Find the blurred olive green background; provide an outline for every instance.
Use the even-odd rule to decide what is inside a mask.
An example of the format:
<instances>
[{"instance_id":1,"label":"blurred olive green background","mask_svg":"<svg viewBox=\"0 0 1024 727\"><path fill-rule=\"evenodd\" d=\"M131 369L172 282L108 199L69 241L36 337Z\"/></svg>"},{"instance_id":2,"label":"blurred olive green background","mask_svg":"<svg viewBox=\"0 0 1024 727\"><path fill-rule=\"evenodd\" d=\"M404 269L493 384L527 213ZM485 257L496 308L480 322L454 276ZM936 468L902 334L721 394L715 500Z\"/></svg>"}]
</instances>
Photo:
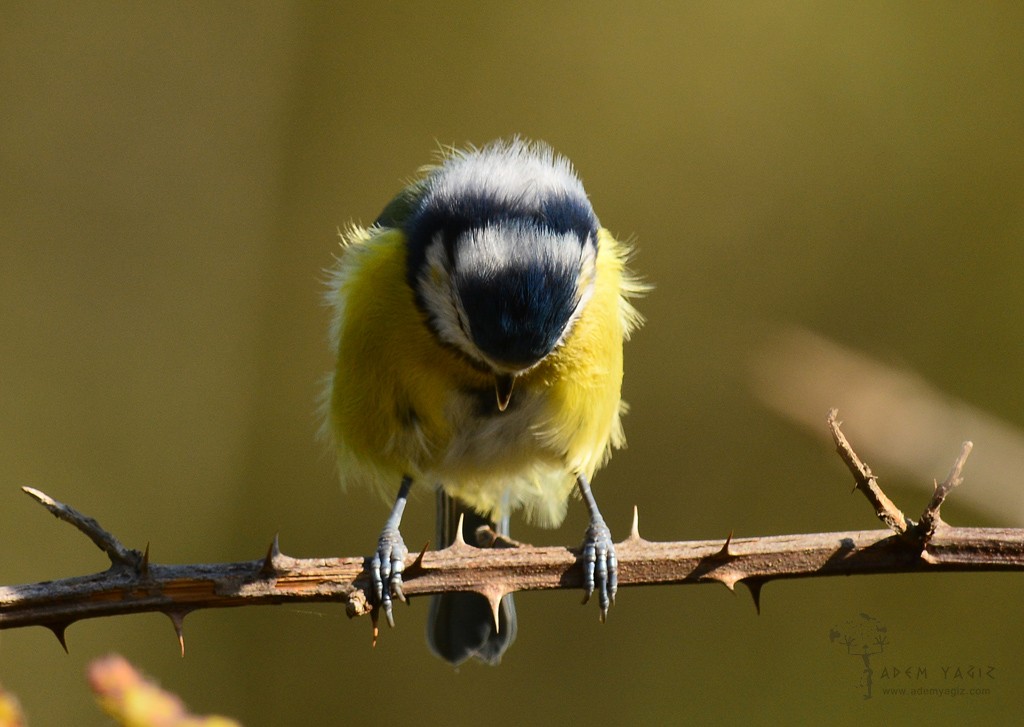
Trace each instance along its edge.
<instances>
[{"instance_id":1,"label":"blurred olive green background","mask_svg":"<svg viewBox=\"0 0 1024 727\"><path fill-rule=\"evenodd\" d=\"M315 398L330 364L321 283L346 222L369 222L440 143L479 143L516 133L545 140L575 161L604 226L637 242L636 270L658 287L638 304L649 321L626 349L629 446L594 481L612 532L624 538L635 503L648 539L701 539L878 527L831 449L764 409L749 389L751 357L779 325L798 324L876 358L914 370L940 390L1024 427L1024 7L1017 3L677 3L255 4L7 3L0 19L0 584L74 576L106 568L101 552L19 492L32 485L96 517L130 547L150 546L157 563L226 561L258 558L279 528L284 552L302 557L370 554L387 511L366 492L341 493L316 430ZM68 631L69 657L43 628L0 633L0 683L18 693L35 726L107 724L87 695L83 666L104 652L119 651L199 711L229 714L252 726L350 723L475 724L894 723L910 712L934 724L1001 724L1019 712L1024 685L1024 577L1010 574L945 574L775 582L765 588L760 618L746 596L718 587L625 588L605 625L570 592L521 594L519 639L496 670L468 664L457 672L428 654L423 635L427 601L417 598L371 650L369 620L349 621L334 604L199 612L187 618L185 659L181 659L167 618L159 614L78 623ZM996 667L988 696L895 698L880 694L882 667L926 665L936 688L941 665ZM876 696L863 699L862 662L828 641L828 629L864 612L889 626L890 649L876 660ZM539 544L579 542L586 522L578 502L560 531L539 531L514 522L514 535ZM413 549L433 535L433 502L423 496L410 505L403 533ZM878 466L891 496L915 514L927 497ZM1000 525L954 498L942 513L956 524Z\"/></svg>"}]
</instances>

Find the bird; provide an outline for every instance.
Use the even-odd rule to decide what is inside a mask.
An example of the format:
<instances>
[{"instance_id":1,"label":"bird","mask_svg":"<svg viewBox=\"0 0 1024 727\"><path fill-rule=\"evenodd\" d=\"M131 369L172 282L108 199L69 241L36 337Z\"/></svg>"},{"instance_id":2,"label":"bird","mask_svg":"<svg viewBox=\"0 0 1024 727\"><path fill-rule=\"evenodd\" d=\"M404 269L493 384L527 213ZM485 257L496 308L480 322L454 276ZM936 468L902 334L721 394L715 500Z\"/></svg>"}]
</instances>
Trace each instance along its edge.
<instances>
[{"instance_id":1,"label":"bird","mask_svg":"<svg viewBox=\"0 0 1024 727\"><path fill-rule=\"evenodd\" d=\"M529 522L557 528L575 490L590 514L581 550L586 601L597 591L602 622L617 593L617 564L614 545L589 481L624 442L621 419L627 407L620 397L623 368L623 342L643 320L629 300L647 287L627 268L632 249L601 226L573 165L546 144L515 137L475 147L442 149L438 163L424 167L368 227L352 225L341 234L342 251L328 274L326 302L331 311L330 346L337 359L323 395L324 431L333 441L342 483L374 487L393 505L369 565L374 603L393 627L393 599L405 601L402 577L408 552L399 527L412 488L436 491L439 547L455 542L460 521L465 542L474 543L480 525L507 537L511 513L521 510ZM496 611L480 593L435 594L428 619L428 644L437 655L456 666L470 658L494 666L515 639L517 626L512 594L504 595Z\"/></svg>"}]
</instances>

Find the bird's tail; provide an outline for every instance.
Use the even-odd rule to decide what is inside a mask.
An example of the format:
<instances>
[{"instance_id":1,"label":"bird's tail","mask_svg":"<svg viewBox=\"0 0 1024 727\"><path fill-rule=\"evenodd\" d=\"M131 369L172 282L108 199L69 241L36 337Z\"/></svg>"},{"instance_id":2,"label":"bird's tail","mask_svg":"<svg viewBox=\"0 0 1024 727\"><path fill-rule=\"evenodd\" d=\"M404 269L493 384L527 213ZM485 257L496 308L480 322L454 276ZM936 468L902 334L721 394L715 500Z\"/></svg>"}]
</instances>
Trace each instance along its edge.
<instances>
[{"instance_id":1,"label":"bird's tail","mask_svg":"<svg viewBox=\"0 0 1024 727\"><path fill-rule=\"evenodd\" d=\"M515 640L517 627L515 609L511 593L502 597L499 608L499 629L495 627L494 617L488 600L482 595L472 592L456 592L432 596L427 631L427 640L432 651L441 658L456 666L472 657L488 665L498 665L505 651ZM455 498L449 496L439 488L437 498L437 526L438 548L446 547L454 542L461 515L463 519L463 538L468 544L477 545L476 530L481 526L489 526L499 534L507 537L509 532L509 517L505 517L497 524L491 522Z\"/></svg>"}]
</instances>

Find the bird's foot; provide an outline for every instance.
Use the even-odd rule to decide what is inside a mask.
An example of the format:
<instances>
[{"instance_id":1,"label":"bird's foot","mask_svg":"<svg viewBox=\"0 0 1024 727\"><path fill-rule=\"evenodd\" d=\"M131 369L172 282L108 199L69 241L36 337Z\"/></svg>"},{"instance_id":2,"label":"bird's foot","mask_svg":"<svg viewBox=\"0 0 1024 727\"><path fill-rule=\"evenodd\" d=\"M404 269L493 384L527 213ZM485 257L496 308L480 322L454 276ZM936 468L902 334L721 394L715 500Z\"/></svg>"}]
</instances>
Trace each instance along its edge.
<instances>
[{"instance_id":1,"label":"bird's foot","mask_svg":"<svg viewBox=\"0 0 1024 727\"><path fill-rule=\"evenodd\" d=\"M380 535L376 552L371 561L370 570L377 605L382 607L389 626L393 627L392 595L404 603L406 600L402 586L402 575L408 550L398 529L386 525Z\"/></svg>"},{"instance_id":2,"label":"bird's foot","mask_svg":"<svg viewBox=\"0 0 1024 727\"><path fill-rule=\"evenodd\" d=\"M600 515L592 518L585 535L582 550L584 585L585 593L583 603L587 603L595 590L597 591L601 613L601 622L605 621L609 607L614 604L617 587L617 561L610 531L603 519Z\"/></svg>"}]
</instances>

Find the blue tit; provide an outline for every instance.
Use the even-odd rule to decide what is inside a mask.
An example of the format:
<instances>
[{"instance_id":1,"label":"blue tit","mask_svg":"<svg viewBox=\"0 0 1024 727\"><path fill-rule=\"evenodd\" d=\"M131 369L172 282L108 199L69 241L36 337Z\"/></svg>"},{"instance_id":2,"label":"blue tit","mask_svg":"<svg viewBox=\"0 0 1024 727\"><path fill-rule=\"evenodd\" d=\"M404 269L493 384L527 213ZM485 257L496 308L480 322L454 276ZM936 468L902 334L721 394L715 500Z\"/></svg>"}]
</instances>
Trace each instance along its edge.
<instances>
[{"instance_id":1,"label":"blue tit","mask_svg":"<svg viewBox=\"0 0 1024 727\"><path fill-rule=\"evenodd\" d=\"M329 336L338 361L325 394L325 428L333 437L343 483L366 483L394 500L370 567L376 601L393 626L392 597L404 600L401 577L409 554L398 529L412 485L437 491L440 548L453 542L461 516L465 540L473 545L479 525L507 535L509 514L520 509L535 523L553 528L563 521L569 496L576 487L591 515L582 550L586 597L596 590L603 619L616 594L616 559L612 539L591 490L590 478L624 442L620 421L623 341L642 319L626 299L643 288L626 269L628 249L601 226L572 164L545 145L515 139L464 151L452 150L394 198L370 228L352 227L343 236L343 252L331 276L328 300L334 314ZM452 593L433 597L427 639L436 654L456 665L471 657L496 665L517 633L512 595L503 597L497 614L480 593Z\"/></svg>"}]
</instances>

